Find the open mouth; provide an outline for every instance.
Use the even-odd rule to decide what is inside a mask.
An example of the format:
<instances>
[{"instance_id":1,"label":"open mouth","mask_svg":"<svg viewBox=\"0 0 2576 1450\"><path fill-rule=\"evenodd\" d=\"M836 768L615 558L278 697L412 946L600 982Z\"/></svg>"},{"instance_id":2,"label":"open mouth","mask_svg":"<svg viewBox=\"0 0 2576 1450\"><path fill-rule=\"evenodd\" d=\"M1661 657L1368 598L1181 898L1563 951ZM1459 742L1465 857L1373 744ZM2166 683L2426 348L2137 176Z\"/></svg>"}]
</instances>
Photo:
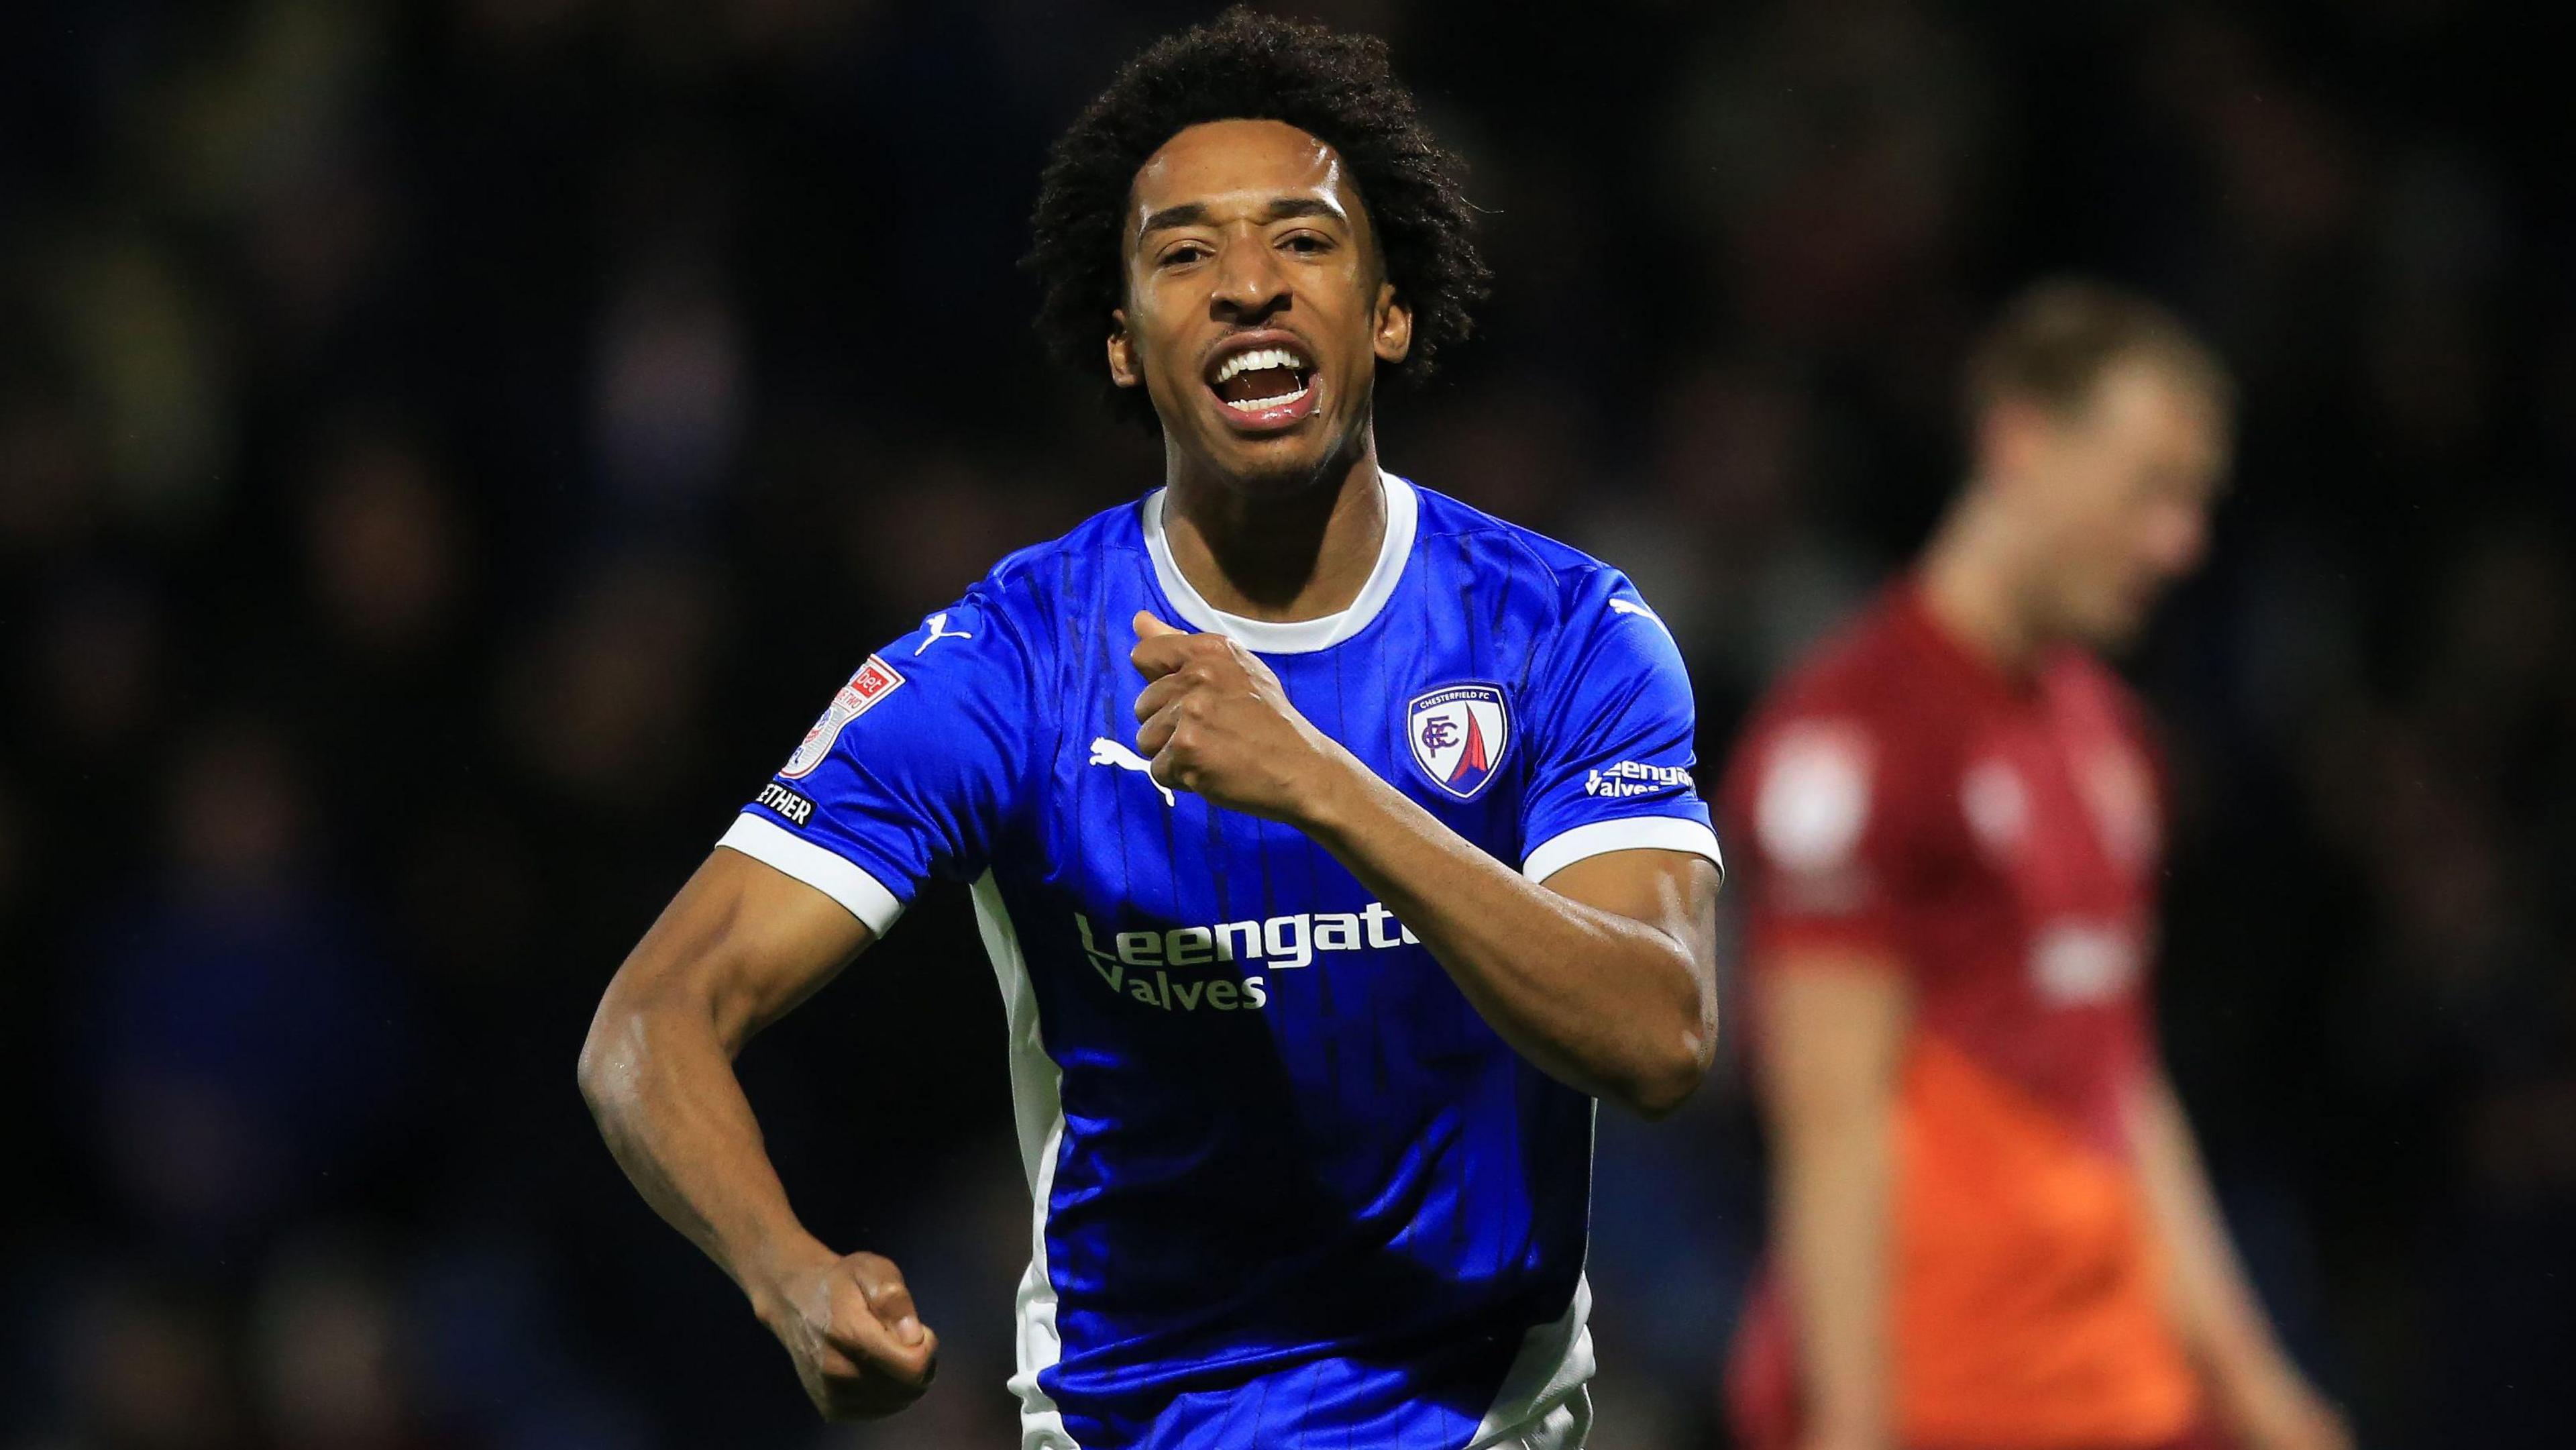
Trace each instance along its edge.
<instances>
[{"instance_id":1,"label":"open mouth","mask_svg":"<svg viewBox=\"0 0 2576 1450\"><path fill-rule=\"evenodd\" d=\"M1304 416L1311 409L1316 368L1300 349L1289 345L1261 344L1223 354L1208 373L1208 385L1231 416L1243 423L1282 425Z\"/></svg>"}]
</instances>

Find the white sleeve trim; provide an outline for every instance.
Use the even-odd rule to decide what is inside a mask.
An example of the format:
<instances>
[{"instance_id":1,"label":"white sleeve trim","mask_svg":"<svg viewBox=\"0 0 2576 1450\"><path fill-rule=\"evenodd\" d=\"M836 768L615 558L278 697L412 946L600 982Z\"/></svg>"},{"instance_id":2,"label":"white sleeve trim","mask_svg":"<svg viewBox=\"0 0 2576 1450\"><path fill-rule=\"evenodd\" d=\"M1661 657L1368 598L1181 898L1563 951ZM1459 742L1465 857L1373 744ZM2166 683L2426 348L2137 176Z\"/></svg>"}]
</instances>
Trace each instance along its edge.
<instances>
[{"instance_id":1,"label":"white sleeve trim","mask_svg":"<svg viewBox=\"0 0 2576 1450\"><path fill-rule=\"evenodd\" d=\"M747 811L739 815L717 844L740 852L826 894L881 938L904 912L905 904L876 878L842 856L793 833L766 818Z\"/></svg>"},{"instance_id":2,"label":"white sleeve trim","mask_svg":"<svg viewBox=\"0 0 2576 1450\"><path fill-rule=\"evenodd\" d=\"M1634 816L1576 826L1554 836L1529 853L1522 870L1530 880L1542 882L1565 867L1592 856L1630 849L1664 849L1699 855L1713 863L1723 879L1725 867L1718 840L1711 829L1697 820L1670 816Z\"/></svg>"}]
</instances>

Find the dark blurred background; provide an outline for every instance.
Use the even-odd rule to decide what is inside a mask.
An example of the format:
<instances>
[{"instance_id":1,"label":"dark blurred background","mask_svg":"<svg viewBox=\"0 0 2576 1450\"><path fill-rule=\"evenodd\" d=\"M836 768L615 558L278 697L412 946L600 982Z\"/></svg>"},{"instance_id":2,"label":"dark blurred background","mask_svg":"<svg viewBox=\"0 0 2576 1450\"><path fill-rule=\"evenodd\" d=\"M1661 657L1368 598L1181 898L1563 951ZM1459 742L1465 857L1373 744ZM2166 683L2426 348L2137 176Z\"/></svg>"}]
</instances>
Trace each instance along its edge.
<instances>
[{"instance_id":1,"label":"dark blurred background","mask_svg":"<svg viewBox=\"0 0 2576 1450\"><path fill-rule=\"evenodd\" d=\"M0 1034L9 1228L0 1268L0 1445L125 1450L1007 1445L1009 1293L1027 1245L996 994L960 898L938 892L839 983L752 1048L743 1068L792 1192L818 1232L905 1264L949 1350L934 1393L883 1427L823 1431L736 1292L630 1193L586 1121L571 1069L596 994L626 949L859 658L1014 549L1157 482L1158 451L1038 357L1017 257L1044 144L1129 50L1205 9L1177 4L806 0L21 0L0 47ZM2215 557L2131 665L2169 724L2184 795L2170 890L2165 1036L2246 1251L2294 1346L2379 1447L2565 1445L2576 1415L2576 221L2564 52L2515 11L2410 0L2208 6L1840 0L1533 6L1355 0L1306 10L1384 35L1472 171L1499 280L1485 336L1437 387L1384 405L1390 466L1627 566L1680 635L1695 668L1711 768L1753 691L1918 542L1957 471L1953 371L1963 340L2002 295L2040 272L2079 267L2152 290L2208 329L2245 379L2242 450ZM1722 1445L1713 1384L1758 1223L1758 1156L1737 1083L1724 1073L1682 1118L1647 1129L1605 1113L1596 1203L1600 1450Z\"/></svg>"}]
</instances>

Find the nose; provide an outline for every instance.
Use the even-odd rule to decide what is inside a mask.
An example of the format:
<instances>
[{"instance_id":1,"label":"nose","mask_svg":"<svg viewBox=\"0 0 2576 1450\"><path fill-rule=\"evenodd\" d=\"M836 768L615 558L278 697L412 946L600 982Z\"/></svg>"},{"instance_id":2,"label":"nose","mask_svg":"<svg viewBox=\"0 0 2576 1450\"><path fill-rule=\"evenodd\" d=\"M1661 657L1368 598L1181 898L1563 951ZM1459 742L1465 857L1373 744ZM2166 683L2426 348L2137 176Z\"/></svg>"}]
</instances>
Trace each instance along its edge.
<instances>
[{"instance_id":1,"label":"nose","mask_svg":"<svg viewBox=\"0 0 2576 1450\"><path fill-rule=\"evenodd\" d=\"M1237 324L1255 323L1271 316L1288 304L1291 295L1288 281L1271 250L1258 236L1230 239L1218 258L1211 301L1212 314L1217 320Z\"/></svg>"}]
</instances>

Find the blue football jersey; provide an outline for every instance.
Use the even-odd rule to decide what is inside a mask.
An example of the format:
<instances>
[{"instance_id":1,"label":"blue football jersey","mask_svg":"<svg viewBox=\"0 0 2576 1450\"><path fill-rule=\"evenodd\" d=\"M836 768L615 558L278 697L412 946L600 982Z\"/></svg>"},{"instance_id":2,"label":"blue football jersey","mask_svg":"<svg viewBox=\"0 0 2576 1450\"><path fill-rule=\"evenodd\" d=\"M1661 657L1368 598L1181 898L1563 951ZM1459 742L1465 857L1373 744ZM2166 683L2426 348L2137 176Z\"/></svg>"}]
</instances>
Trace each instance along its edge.
<instances>
[{"instance_id":1,"label":"blue football jersey","mask_svg":"<svg viewBox=\"0 0 2576 1450\"><path fill-rule=\"evenodd\" d=\"M1007 1007L1018 1134L1036 1209L1031 1261L1017 1295L1018 1374L1026 1450L1132 1447L1572 1447L1589 1426L1586 1249L1594 1103L1522 1059L1489 1027L1426 948L1337 861L1293 827L1227 811L1155 781L1134 749L1133 614L1231 636L1264 658L1301 714L1467 839L1536 880L1598 852L1652 847L1720 857L1693 779L1693 702L1677 647L1623 575L1577 551L1387 475L1384 544L1371 576L1346 612L1296 624L1245 620L1212 609L1183 578L1166 547L1159 490L1001 562L981 584L864 663L722 842L830 894L881 936L930 880L966 882Z\"/></svg>"}]
</instances>

